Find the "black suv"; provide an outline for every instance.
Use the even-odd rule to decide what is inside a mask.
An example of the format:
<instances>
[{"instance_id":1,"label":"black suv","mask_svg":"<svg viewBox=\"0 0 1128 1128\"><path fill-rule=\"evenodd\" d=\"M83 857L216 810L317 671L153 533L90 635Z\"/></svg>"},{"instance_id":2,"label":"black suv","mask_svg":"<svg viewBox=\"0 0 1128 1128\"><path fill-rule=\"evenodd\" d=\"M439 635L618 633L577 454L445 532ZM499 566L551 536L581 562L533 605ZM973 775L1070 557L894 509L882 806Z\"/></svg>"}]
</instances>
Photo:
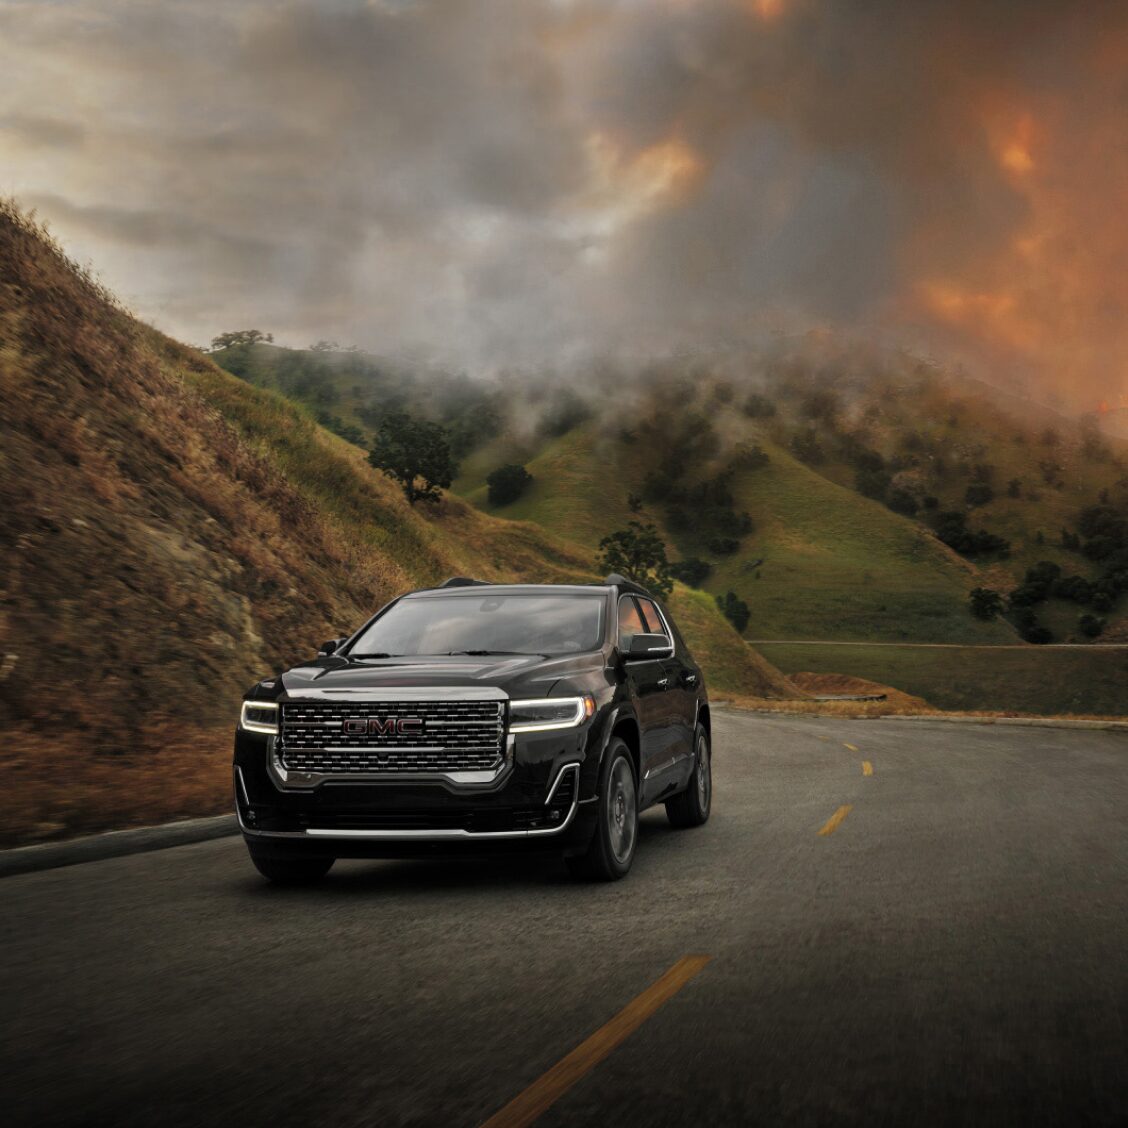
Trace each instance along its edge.
<instances>
[{"instance_id":1,"label":"black suv","mask_svg":"<svg viewBox=\"0 0 1128 1128\"><path fill-rule=\"evenodd\" d=\"M351 637L325 643L316 659L258 684L245 696L235 741L234 776L237 815L254 865L271 881L296 884L322 878L337 857L389 857L458 849L545 846L560 850L574 873L606 880L625 877L634 857L640 811L662 801L674 827L698 826L708 820L711 798L710 712L702 675L670 615L645 589L613 574L600 585L498 585L460 578L394 599Z\"/></svg>"}]
</instances>

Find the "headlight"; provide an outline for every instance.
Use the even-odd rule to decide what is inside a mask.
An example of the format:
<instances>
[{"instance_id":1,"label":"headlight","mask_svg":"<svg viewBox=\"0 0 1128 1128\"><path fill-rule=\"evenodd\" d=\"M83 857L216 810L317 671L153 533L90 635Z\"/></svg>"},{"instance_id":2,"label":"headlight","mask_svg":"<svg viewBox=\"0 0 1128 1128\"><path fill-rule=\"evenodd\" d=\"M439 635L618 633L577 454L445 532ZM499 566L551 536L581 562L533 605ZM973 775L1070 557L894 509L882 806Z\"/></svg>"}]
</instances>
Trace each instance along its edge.
<instances>
[{"instance_id":1,"label":"headlight","mask_svg":"<svg viewBox=\"0 0 1128 1128\"><path fill-rule=\"evenodd\" d=\"M270 702L244 701L242 705L239 724L241 728L247 731L275 735L278 731L278 704Z\"/></svg>"},{"instance_id":2,"label":"headlight","mask_svg":"<svg viewBox=\"0 0 1128 1128\"><path fill-rule=\"evenodd\" d=\"M511 732L531 732L564 729L574 727L593 716L595 709L595 699L589 695L582 696L528 700L515 700L510 702L510 722L509 727Z\"/></svg>"}]
</instances>

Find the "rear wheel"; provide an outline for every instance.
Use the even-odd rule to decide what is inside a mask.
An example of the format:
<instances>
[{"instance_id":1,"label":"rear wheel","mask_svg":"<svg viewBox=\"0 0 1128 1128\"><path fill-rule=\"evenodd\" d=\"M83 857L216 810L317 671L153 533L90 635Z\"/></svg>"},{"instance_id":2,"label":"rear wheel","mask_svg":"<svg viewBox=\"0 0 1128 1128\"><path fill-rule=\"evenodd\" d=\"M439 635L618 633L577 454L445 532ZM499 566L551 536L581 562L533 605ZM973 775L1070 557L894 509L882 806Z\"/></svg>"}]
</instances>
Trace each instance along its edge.
<instances>
[{"instance_id":1,"label":"rear wheel","mask_svg":"<svg viewBox=\"0 0 1128 1128\"><path fill-rule=\"evenodd\" d=\"M288 857L275 854L266 854L248 845L249 854L253 863L260 873L273 884L294 886L314 884L325 876L336 861L331 857Z\"/></svg>"},{"instance_id":2,"label":"rear wheel","mask_svg":"<svg viewBox=\"0 0 1128 1128\"><path fill-rule=\"evenodd\" d=\"M711 768L711 750L708 734L702 726L698 726L695 733L695 760L693 772L686 790L668 800L665 805L669 821L674 827L683 828L703 825L708 819L711 806L712 785Z\"/></svg>"},{"instance_id":3,"label":"rear wheel","mask_svg":"<svg viewBox=\"0 0 1128 1128\"><path fill-rule=\"evenodd\" d=\"M637 784L630 750L622 739L613 738L608 748L600 775L597 824L591 843L583 855L565 858L572 875L591 880L616 881L629 873L637 843L639 814Z\"/></svg>"}]
</instances>

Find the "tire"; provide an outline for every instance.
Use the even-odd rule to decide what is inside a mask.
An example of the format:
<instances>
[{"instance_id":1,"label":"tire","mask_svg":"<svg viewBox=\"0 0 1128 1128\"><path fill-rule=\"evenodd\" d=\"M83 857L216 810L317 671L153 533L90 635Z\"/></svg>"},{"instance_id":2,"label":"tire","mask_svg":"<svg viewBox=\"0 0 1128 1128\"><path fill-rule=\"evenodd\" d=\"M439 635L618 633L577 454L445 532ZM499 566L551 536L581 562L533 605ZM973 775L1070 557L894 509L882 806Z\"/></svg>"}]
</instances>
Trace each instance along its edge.
<instances>
[{"instance_id":1,"label":"tire","mask_svg":"<svg viewBox=\"0 0 1128 1128\"><path fill-rule=\"evenodd\" d=\"M329 871L336 859L329 857L287 857L261 853L248 845L250 857L257 870L273 884L289 886L311 885L321 880Z\"/></svg>"},{"instance_id":2,"label":"tire","mask_svg":"<svg viewBox=\"0 0 1128 1128\"><path fill-rule=\"evenodd\" d=\"M666 801L665 805L669 822L676 828L687 828L703 825L709 818L712 794L711 751L708 733L700 724L696 729L694 738L695 764L686 790Z\"/></svg>"},{"instance_id":3,"label":"tire","mask_svg":"<svg viewBox=\"0 0 1128 1128\"><path fill-rule=\"evenodd\" d=\"M584 854L564 859L573 876L589 880L612 881L625 877L630 870L638 838L639 815L637 777L629 748L620 738L613 738L608 746L600 774L597 823L590 845Z\"/></svg>"}]
</instances>

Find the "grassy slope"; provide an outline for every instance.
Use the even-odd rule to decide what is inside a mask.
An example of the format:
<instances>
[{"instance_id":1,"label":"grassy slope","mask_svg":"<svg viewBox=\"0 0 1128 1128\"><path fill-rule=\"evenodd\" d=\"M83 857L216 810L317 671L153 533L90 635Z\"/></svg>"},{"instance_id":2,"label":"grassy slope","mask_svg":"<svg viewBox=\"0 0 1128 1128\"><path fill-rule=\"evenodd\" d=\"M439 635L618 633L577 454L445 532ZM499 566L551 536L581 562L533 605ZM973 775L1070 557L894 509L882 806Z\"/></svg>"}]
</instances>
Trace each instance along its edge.
<instances>
[{"instance_id":1,"label":"grassy slope","mask_svg":"<svg viewBox=\"0 0 1128 1128\"><path fill-rule=\"evenodd\" d=\"M772 459L767 467L739 474L734 482L741 506L751 512L758 526L739 557L718 560L705 589L712 592L736 591L753 609L749 635L770 638L876 639L963 642L1010 642L1015 636L1006 623L982 623L967 614L967 592L980 582L975 567L951 552L920 526L823 477L765 439L757 437ZM593 548L600 537L630 520L625 497L642 479L625 460L623 450L599 439L589 424L547 444L525 464L535 479L524 497L496 512L537 522ZM513 454L500 442L469 459L455 488L468 499L485 506L484 475ZM748 557L766 559L759 569L746 568Z\"/></svg>"},{"instance_id":2,"label":"grassy slope","mask_svg":"<svg viewBox=\"0 0 1128 1128\"><path fill-rule=\"evenodd\" d=\"M977 711L1010 711L1035 715L1061 714L1123 716L1127 707L1128 649L1018 647L1009 649L962 647L916 647L883 645L825 646L781 643L760 646L765 657L785 672L843 673L894 686L943 709Z\"/></svg>"}]
</instances>

